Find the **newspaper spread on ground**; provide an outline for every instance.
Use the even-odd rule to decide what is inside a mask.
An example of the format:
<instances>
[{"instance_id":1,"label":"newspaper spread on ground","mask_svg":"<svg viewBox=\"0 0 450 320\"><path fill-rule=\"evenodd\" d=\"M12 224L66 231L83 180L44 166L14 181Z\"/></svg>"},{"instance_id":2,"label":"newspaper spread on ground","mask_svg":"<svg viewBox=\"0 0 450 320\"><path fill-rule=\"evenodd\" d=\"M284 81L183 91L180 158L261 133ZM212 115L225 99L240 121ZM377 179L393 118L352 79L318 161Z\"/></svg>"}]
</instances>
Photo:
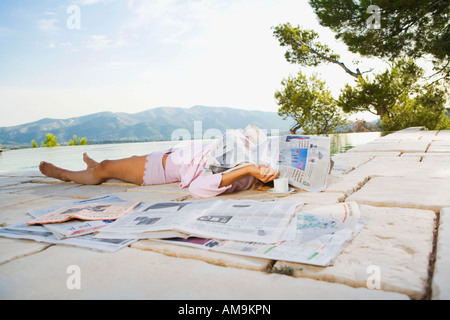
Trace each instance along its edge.
<instances>
[{"instance_id":1,"label":"newspaper spread on ground","mask_svg":"<svg viewBox=\"0 0 450 320\"><path fill-rule=\"evenodd\" d=\"M136 202L132 203L126 202L99 202L97 203L86 203L63 207L50 212L31 221L27 222L27 225L48 224L60 223L75 219L88 221L117 220L130 212L142 202Z\"/></svg>"},{"instance_id":2,"label":"newspaper spread on ground","mask_svg":"<svg viewBox=\"0 0 450 320\"><path fill-rule=\"evenodd\" d=\"M63 244L89 248L107 252L114 252L126 246L130 245L136 241L136 239L123 238L118 235L109 239L95 239L93 233L113 222L110 220L104 220L102 221L88 222L95 225L94 229L91 225L87 226L86 221L72 221L68 223L62 223L42 226L40 225L27 225L26 222L11 225L0 229L0 237L33 240L38 242L42 242L54 244ZM81 204L117 202L127 202L127 201L112 195L79 201L72 203L56 206L41 210L32 210L28 212L32 217L37 218L44 215L61 208L69 207ZM58 227L61 233L56 232L56 227Z\"/></svg>"},{"instance_id":3,"label":"newspaper spread on ground","mask_svg":"<svg viewBox=\"0 0 450 320\"><path fill-rule=\"evenodd\" d=\"M296 187L307 191L316 192L322 191L326 189L327 178L330 170L330 138L326 137L299 135L290 135L261 138L260 134L257 140L247 136L240 130L228 130L225 134L209 145L210 151L210 169L214 172L223 172L229 170L233 170L244 164L267 165L280 171L280 177L288 178L290 184Z\"/></svg>"},{"instance_id":4,"label":"newspaper spread on ground","mask_svg":"<svg viewBox=\"0 0 450 320\"><path fill-rule=\"evenodd\" d=\"M79 236L92 233L97 231L113 222L113 220L89 221L74 220L74 221L60 223L48 224L43 226L53 233L57 239L62 239ZM108 195L101 197L82 200L72 203L61 205L39 210L29 210L28 213L35 218L39 218L61 208L65 208L77 205L83 205L97 203L115 203L122 202L127 203L128 201L113 195Z\"/></svg>"},{"instance_id":5,"label":"newspaper spread on ground","mask_svg":"<svg viewBox=\"0 0 450 320\"><path fill-rule=\"evenodd\" d=\"M96 237L101 238L109 238L111 234L124 235L133 235L137 238L155 238L151 232L171 231L180 232L187 236L213 237L218 239L247 241L261 243L276 243L289 237L287 230L293 230L288 228L296 213L304 204L297 201L276 202L272 201L240 200L213 200L205 200L160 202L141 206L136 210L102 229Z\"/></svg>"},{"instance_id":6,"label":"newspaper spread on ground","mask_svg":"<svg viewBox=\"0 0 450 320\"><path fill-rule=\"evenodd\" d=\"M359 206L356 202L350 202L328 206L306 211L301 211L297 214L295 236L295 240L282 241L275 244L266 244L250 242L222 240L213 238L200 238L198 237L156 240L168 243L195 247L210 250L269 259L286 261L321 266L330 266L335 259L342 250L347 242L351 240L360 230L365 225L361 218Z\"/></svg>"},{"instance_id":7,"label":"newspaper spread on ground","mask_svg":"<svg viewBox=\"0 0 450 320\"><path fill-rule=\"evenodd\" d=\"M46 227L39 225L33 225L29 226L24 223L14 224L0 229L0 237L31 240L38 242L43 242L53 244L61 244L70 245L88 248L106 252L115 252L122 248L130 245L136 241L135 239L126 239L120 238L120 235L113 239L95 239L93 234L87 234L73 238L58 240L51 231L49 231Z\"/></svg>"}]
</instances>

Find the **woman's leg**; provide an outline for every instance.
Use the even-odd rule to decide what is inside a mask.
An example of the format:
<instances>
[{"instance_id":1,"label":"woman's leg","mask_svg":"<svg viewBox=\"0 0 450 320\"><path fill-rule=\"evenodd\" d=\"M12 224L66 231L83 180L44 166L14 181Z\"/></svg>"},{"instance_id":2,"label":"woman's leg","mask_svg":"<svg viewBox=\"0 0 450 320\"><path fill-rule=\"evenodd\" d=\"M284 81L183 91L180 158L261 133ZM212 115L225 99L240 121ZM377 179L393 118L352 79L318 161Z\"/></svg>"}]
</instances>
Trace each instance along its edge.
<instances>
[{"instance_id":1,"label":"woman's leg","mask_svg":"<svg viewBox=\"0 0 450 320\"><path fill-rule=\"evenodd\" d=\"M87 165L87 169L80 171L72 171L60 168L50 163L45 162L41 162L39 167L41 172L46 176L58 179L67 182L72 181L79 184L94 185L100 184L110 179L115 179L139 185L143 184L143 178L147 156L138 156L117 160L106 160L99 163L88 157L85 153L83 159Z\"/></svg>"}]
</instances>

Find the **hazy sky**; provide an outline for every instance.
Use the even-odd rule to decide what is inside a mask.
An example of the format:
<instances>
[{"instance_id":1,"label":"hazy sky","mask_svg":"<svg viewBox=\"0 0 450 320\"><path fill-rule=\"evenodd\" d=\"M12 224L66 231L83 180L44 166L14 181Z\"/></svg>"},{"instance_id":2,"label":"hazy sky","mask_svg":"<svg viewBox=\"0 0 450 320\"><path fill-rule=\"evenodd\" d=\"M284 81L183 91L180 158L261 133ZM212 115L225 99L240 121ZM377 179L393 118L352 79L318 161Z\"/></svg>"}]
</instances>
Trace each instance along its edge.
<instances>
[{"instance_id":1,"label":"hazy sky","mask_svg":"<svg viewBox=\"0 0 450 320\"><path fill-rule=\"evenodd\" d=\"M276 112L278 108L273 93L280 88L282 79L297 73L300 67L284 61L284 50L273 35L271 27L287 22L314 29L320 33L321 39L341 54L342 60L353 69L352 60L357 55L349 55L345 46L336 42L332 33L319 25L307 0L57 0L1 0L0 5L0 126L10 126L46 118L68 118L102 111L125 112L133 113L161 106L188 107L196 105L219 106ZM341 87L355 80L334 64L316 69L336 96ZM359 65L362 71L373 64ZM314 69L302 68L308 74Z\"/></svg>"}]
</instances>

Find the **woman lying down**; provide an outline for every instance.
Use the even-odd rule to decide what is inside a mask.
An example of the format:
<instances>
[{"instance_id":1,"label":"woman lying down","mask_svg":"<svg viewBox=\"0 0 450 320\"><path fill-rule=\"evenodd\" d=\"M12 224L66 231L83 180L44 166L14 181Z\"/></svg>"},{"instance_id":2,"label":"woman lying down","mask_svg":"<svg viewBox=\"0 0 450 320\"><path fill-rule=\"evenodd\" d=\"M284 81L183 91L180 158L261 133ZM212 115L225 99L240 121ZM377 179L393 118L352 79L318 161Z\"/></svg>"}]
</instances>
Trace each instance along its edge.
<instances>
[{"instance_id":1,"label":"woman lying down","mask_svg":"<svg viewBox=\"0 0 450 320\"><path fill-rule=\"evenodd\" d=\"M179 188L189 188L190 193L196 198L211 197L221 194L250 189L257 182L267 183L278 177L279 172L265 165L257 165L249 164L232 171L214 174L209 171L213 150L211 149L218 146L214 143L199 146L195 147L191 144L185 147L172 149L118 160L106 160L98 162L91 158L85 153L83 159L87 166L86 170L74 171L64 169L47 162L41 162L39 166L41 173L48 177L55 178L67 182L89 185L97 185L113 179L144 186L157 185L180 182ZM237 135L240 145L245 145L248 149L256 137L251 134L259 131L250 130L250 134L247 129L241 138Z\"/></svg>"}]
</instances>

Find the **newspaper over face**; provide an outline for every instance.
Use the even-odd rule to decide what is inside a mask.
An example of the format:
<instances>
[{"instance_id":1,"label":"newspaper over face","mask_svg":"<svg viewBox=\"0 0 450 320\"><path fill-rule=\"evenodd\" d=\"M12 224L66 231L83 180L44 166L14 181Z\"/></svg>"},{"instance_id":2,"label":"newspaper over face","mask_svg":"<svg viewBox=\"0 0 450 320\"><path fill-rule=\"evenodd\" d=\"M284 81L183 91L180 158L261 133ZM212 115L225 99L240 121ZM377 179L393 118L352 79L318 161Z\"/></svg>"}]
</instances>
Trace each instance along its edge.
<instances>
[{"instance_id":1,"label":"newspaper over face","mask_svg":"<svg viewBox=\"0 0 450 320\"><path fill-rule=\"evenodd\" d=\"M256 138L248 134L247 128L246 131L238 130L228 130L225 134L210 145L211 152L210 154L213 171L219 172L218 167L223 169L221 171L233 170L243 164L258 164L267 165L274 169L278 169L280 173L280 177L288 178L290 184L296 187L307 191L316 192L325 190L330 167L330 138L326 137L298 135L289 135L273 137L264 137L261 131L257 131L258 134Z\"/></svg>"},{"instance_id":2,"label":"newspaper over face","mask_svg":"<svg viewBox=\"0 0 450 320\"><path fill-rule=\"evenodd\" d=\"M272 146L272 151L279 156L277 163L280 173L280 177L288 178L290 184L298 188L308 191L315 192L319 192L326 189L327 180L330 169L330 138L314 136L298 136L288 135L277 138L279 150L277 154L276 150L276 146ZM270 140L273 145L274 141Z\"/></svg>"}]
</instances>

